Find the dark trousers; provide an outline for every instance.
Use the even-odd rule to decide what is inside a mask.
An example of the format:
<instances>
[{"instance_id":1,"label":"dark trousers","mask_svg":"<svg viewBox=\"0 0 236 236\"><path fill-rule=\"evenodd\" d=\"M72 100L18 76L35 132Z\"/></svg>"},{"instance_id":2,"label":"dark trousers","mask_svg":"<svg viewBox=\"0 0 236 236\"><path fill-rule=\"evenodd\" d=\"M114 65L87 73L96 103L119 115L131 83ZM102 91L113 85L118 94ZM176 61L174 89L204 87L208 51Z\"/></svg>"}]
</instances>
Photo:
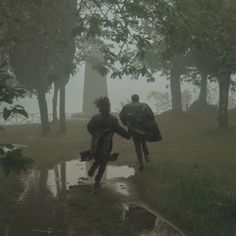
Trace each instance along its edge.
<instances>
[{"instance_id":1,"label":"dark trousers","mask_svg":"<svg viewBox=\"0 0 236 236\"><path fill-rule=\"evenodd\" d=\"M144 154L144 158L147 159L149 154L149 153L146 142L144 139L134 136L131 137L133 137L133 141L134 143L137 156L139 163L140 166L143 166L144 165L143 160L143 156Z\"/></svg>"},{"instance_id":2,"label":"dark trousers","mask_svg":"<svg viewBox=\"0 0 236 236\"><path fill-rule=\"evenodd\" d=\"M107 165L108 159L109 156L112 148L111 138L103 139L101 139L99 143L97 145L97 149L94 155L95 160L88 172L89 176L93 176L94 172L98 169L98 172L95 178L96 183L98 183L100 182L102 178Z\"/></svg>"},{"instance_id":3,"label":"dark trousers","mask_svg":"<svg viewBox=\"0 0 236 236\"><path fill-rule=\"evenodd\" d=\"M95 178L95 180L98 184L100 182L102 178L107 165L107 159L105 158L101 160L95 160L91 167L90 168L88 172L88 173L91 177L97 169L97 167L98 169L99 167L98 172Z\"/></svg>"}]
</instances>

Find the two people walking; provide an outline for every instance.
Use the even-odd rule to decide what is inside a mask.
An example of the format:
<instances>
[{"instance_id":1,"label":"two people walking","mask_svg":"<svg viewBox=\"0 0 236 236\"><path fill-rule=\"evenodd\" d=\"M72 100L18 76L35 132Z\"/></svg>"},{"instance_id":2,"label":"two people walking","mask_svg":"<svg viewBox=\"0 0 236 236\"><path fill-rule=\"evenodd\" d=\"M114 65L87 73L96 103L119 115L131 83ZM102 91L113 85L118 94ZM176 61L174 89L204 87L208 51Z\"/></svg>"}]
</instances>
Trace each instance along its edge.
<instances>
[{"instance_id":1,"label":"two people walking","mask_svg":"<svg viewBox=\"0 0 236 236\"><path fill-rule=\"evenodd\" d=\"M122 123L125 127L127 125L128 131L119 125L118 119L114 116L110 114L110 103L108 97L102 97L96 100L95 103L96 106L99 110L99 114L95 115L88 123L87 128L89 132L92 136L91 149L91 154L95 160L88 172L88 176L92 177L98 168L98 172L95 178L95 186L99 186L102 177L107 165L107 163L110 159L111 155L113 134L116 133L122 137L129 139L132 137L134 143L137 156L139 164L139 169L140 171L144 169L144 163L143 158L146 162L150 161L148 148L147 147L146 141L152 142L161 140L161 135L157 125L154 118L154 115L151 109L147 104L139 102L139 95L132 95L131 99L131 103L125 105L119 115Z\"/></svg>"}]
</instances>

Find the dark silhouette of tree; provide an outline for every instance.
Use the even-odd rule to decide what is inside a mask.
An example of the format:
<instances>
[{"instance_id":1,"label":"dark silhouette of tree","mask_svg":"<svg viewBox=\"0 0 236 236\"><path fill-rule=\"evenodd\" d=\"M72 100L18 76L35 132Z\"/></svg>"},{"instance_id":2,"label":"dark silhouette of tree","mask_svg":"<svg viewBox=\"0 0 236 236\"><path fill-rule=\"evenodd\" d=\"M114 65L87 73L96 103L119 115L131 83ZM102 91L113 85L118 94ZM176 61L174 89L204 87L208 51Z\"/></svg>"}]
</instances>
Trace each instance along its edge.
<instances>
[{"instance_id":1,"label":"dark silhouette of tree","mask_svg":"<svg viewBox=\"0 0 236 236\"><path fill-rule=\"evenodd\" d=\"M31 23L23 24L14 28L15 33L19 39L19 41L10 53L12 65L19 81L29 89L37 91L40 114L42 127L42 131L45 133L49 132L50 128L48 115L48 111L46 98L46 94L50 88L53 81L57 81L60 91L60 117L61 123L60 127L61 131L66 131L65 120L65 85L68 81L72 66L75 49L73 41L72 28L76 25L71 21L75 20L75 1L64 0L59 3L56 1L42 1L34 5L29 8L28 14L35 20Z\"/></svg>"},{"instance_id":2,"label":"dark silhouette of tree","mask_svg":"<svg viewBox=\"0 0 236 236\"><path fill-rule=\"evenodd\" d=\"M89 39L98 38L101 43L99 48L104 54L105 63L98 70L106 73L112 69L112 77L127 75L132 75L134 79L140 76L145 77L149 80L154 80L153 72L147 63L145 63L145 57L149 50L154 48L152 44L164 42L164 48L162 52L162 57L167 61L175 60L176 57L188 55L191 50L202 52L214 59L215 69L212 74L219 82L220 91L219 102L219 127L227 127L228 94L231 81L230 77L235 71L236 65L234 40L235 30L235 23L234 12L236 5L233 1L211 0L207 1L201 0L172 0L168 1L162 0L157 1L153 0L131 1L121 0L90 0L84 1L82 0L78 2L77 21L75 32L77 36L77 45L82 44L87 44L89 48ZM54 40L57 32L52 29L57 29L57 23L53 24L54 20L50 21L49 19L55 19L53 7L55 0L46 3L46 1L32 1L33 5L29 4L34 16L30 23L31 34L25 33L30 31L23 31L22 35L28 36L33 35L38 39L34 41L26 40L32 44L37 45L35 52L29 50L31 54L36 55L39 63L33 63L45 68L45 73L31 73L28 78L36 77L36 75L42 79L34 79L41 82L40 86L33 86L38 92L41 110L45 130L48 129L46 112L45 99L45 94L51 84L47 77L50 70L52 61L56 62L57 58L54 53L56 44ZM172 85L174 102L173 108L177 111L181 110L180 82L179 78L183 75L179 72L179 66L171 64L170 71ZM199 65L195 65L202 77L200 99L204 104L206 101L206 82L209 72L201 69ZM60 83L62 88L60 93L62 98L61 107L61 114L63 114L64 104L64 87L65 83ZM143 21L147 27L153 29L151 33L145 30L140 26ZM62 116L61 130L63 130L64 117ZM37 33L34 32L35 26L35 22L37 22ZM113 48L120 48L119 53ZM37 51L41 51L41 55L37 55ZM37 2L37 8L33 9ZM28 67L30 63L25 63ZM57 37L60 38L60 32Z\"/></svg>"},{"instance_id":3,"label":"dark silhouette of tree","mask_svg":"<svg viewBox=\"0 0 236 236\"><path fill-rule=\"evenodd\" d=\"M210 82L214 80L213 77L216 70L216 64L214 58L202 51L192 49L190 53L191 59L192 57L193 66L195 66L197 70L197 72L200 76L201 77L200 84L197 85L200 87L200 91L198 101L201 106L203 106L207 105L207 82L210 81Z\"/></svg>"},{"instance_id":4,"label":"dark silhouette of tree","mask_svg":"<svg viewBox=\"0 0 236 236\"><path fill-rule=\"evenodd\" d=\"M12 23L12 29L15 36L16 34L17 41L13 48L11 48L10 53L10 62L19 81L22 84L30 90L35 90L37 93L39 107L42 127L42 131L45 133L49 132L50 128L48 116L48 111L46 98L46 94L50 86L51 82L48 77L49 72L51 68L51 64L50 63L52 55L50 53L50 42L52 45L52 36L53 34L48 26L50 21L50 9L48 9L44 2L41 1L40 3L36 4L36 1L32 1L32 3L29 8L23 10L27 11L26 23L20 24L20 25ZM22 9L21 13L23 13Z\"/></svg>"},{"instance_id":5,"label":"dark silhouette of tree","mask_svg":"<svg viewBox=\"0 0 236 236\"><path fill-rule=\"evenodd\" d=\"M28 117L28 115L23 106L18 105L14 105L14 100L17 98L26 96L26 90L18 84L15 78L14 79L14 74L10 71L9 64L7 58L3 52L2 51L2 56L0 60L0 105L2 105L2 103L8 104L8 106L4 106L3 110L1 114L6 121L10 116L11 116L18 113L26 117Z\"/></svg>"},{"instance_id":6,"label":"dark silhouette of tree","mask_svg":"<svg viewBox=\"0 0 236 236\"><path fill-rule=\"evenodd\" d=\"M236 64L236 59L235 55L236 47L233 40L235 33L235 23L234 12L236 8L235 2L231 1L221 1L216 0L202 1L203 0L191 1L182 0L180 1L171 1L170 10L172 13L166 20L169 30L164 33L165 40L169 48L169 54L176 54L180 52L186 52L192 49L203 52L215 61L215 70L213 74L218 80L220 89L219 94L219 102L218 123L219 127L225 128L228 124L228 98L231 76L235 72ZM196 19L200 19L197 22Z\"/></svg>"},{"instance_id":7,"label":"dark silhouette of tree","mask_svg":"<svg viewBox=\"0 0 236 236\"><path fill-rule=\"evenodd\" d=\"M65 102L65 92L66 84L68 83L70 75L74 73L75 71L74 59L75 55L75 44L74 31L76 27L76 17L77 1L73 0L65 0L54 6L57 13L58 18L54 25L54 30L58 33L56 33L58 41L55 45L56 56L51 74L54 79L54 85L53 108L53 121L57 121L57 107L58 93L60 93L59 113L60 121L60 132L66 132Z\"/></svg>"}]
</instances>

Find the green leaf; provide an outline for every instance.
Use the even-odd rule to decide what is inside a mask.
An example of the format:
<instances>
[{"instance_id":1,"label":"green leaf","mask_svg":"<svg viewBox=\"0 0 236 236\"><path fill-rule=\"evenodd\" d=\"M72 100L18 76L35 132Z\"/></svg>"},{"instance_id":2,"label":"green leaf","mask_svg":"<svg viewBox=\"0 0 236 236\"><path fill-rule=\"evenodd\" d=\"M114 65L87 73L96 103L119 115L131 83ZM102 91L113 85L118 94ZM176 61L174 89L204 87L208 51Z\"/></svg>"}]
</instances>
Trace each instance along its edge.
<instances>
[{"instance_id":1,"label":"green leaf","mask_svg":"<svg viewBox=\"0 0 236 236\"><path fill-rule=\"evenodd\" d=\"M3 111L3 116L4 120L6 120L11 116L12 112L13 111L6 108L4 108Z\"/></svg>"}]
</instances>

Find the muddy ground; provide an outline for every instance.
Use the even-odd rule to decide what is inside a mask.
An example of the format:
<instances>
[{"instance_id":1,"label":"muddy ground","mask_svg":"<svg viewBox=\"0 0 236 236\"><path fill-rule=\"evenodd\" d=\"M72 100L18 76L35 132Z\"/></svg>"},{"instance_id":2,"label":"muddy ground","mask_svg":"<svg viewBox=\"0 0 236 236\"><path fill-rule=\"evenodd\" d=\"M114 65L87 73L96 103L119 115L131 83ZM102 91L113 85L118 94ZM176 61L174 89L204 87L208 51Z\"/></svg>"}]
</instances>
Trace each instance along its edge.
<instances>
[{"instance_id":1,"label":"muddy ground","mask_svg":"<svg viewBox=\"0 0 236 236\"><path fill-rule=\"evenodd\" d=\"M87 171L92 162L81 162L79 159L59 164L52 169L35 170L28 174L23 180L26 188L19 198L17 214L8 229L7 236L35 236L39 235L78 236L104 236L112 235L117 236L121 235L134 236L148 236L163 235L175 236L183 234L177 228L165 220L141 202L132 183L132 178L135 174L135 169L128 166L123 166L109 165L106 171L100 188L95 188L93 178L88 178Z\"/></svg>"}]
</instances>

